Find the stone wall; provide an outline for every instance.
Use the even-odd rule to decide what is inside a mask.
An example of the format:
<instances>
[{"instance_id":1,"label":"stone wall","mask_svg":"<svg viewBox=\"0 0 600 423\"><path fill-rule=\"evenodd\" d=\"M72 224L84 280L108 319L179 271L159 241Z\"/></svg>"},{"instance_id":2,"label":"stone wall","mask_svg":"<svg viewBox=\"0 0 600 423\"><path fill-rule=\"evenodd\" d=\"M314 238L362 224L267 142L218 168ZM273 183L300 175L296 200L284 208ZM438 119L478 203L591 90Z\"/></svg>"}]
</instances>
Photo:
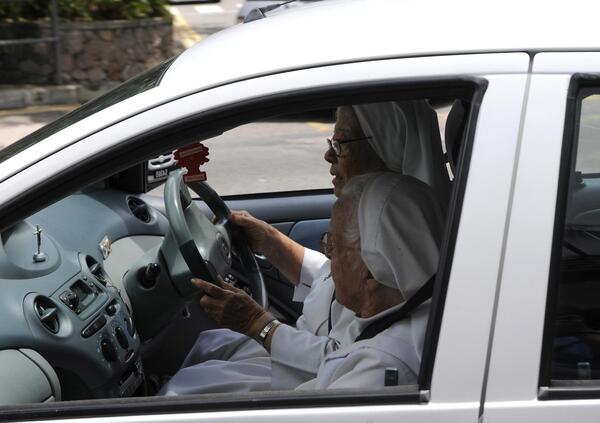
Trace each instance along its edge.
<instances>
[{"instance_id":1,"label":"stone wall","mask_svg":"<svg viewBox=\"0 0 600 423\"><path fill-rule=\"evenodd\" d=\"M172 56L173 52L172 24L170 20L161 18L153 18L133 21L103 21L84 23L60 23L61 54L63 83L90 86L99 86L108 81L124 81ZM55 82L55 54L54 45L49 43L38 43L13 46L0 46L0 84L50 84ZM0 24L0 39L43 37L51 37L51 28L47 23L40 24Z\"/></svg>"}]
</instances>

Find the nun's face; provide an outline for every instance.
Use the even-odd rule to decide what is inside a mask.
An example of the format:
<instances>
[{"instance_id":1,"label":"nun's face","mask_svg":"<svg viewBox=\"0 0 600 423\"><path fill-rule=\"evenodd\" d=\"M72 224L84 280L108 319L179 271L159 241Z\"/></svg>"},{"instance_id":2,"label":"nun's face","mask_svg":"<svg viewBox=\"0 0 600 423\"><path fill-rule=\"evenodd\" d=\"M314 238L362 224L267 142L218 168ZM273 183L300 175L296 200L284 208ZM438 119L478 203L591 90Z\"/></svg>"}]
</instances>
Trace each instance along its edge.
<instances>
[{"instance_id":1,"label":"nun's face","mask_svg":"<svg viewBox=\"0 0 600 423\"><path fill-rule=\"evenodd\" d=\"M366 288L366 281L368 277L368 271L361 257L358 246L350 244L344 234L346 222L356 219L349 219L347 215L348 210L343 201L338 201L335 205L332 212L331 229L331 274L336 290L336 300L349 309L357 313L362 309L363 302L367 295Z\"/></svg>"},{"instance_id":2,"label":"nun's face","mask_svg":"<svg viewBox=\"0 0 600 423\"><path fill-rule=\"evenodd\" d=\"M339 197L346 182L354 176L375 170L373 165L373 161L371 157L374 153L369 154L371 150L366 139L358 141L344 144L341 145L341 152L340 156L336 156L335 152L330 148L325 152L324 159L331 164L330 172L334 177L332 181L335 195ZM340 107L337 112L336 121L333 134L332 139L342 141L364 137L364 134L356 117L351 107Z\"/></svg>"}]
</instances>

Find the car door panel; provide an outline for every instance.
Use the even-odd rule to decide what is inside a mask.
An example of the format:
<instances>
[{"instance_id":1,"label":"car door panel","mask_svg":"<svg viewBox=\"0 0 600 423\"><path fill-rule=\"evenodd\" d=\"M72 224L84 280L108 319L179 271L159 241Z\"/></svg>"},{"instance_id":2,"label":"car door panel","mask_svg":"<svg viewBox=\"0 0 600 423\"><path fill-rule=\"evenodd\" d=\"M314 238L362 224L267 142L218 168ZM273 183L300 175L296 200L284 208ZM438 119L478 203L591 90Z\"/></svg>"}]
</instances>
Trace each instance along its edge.
<instances>
[{"instance_id":1,"label":"car door panel","mask_svg":"<svg viewBox=\"0 0 600 423\"><path fill-rule=\"evenodd\" d=\"M555 227L559 173L561 165L565 130L565 114L571 74L541 75L533 74L531 82L516 174L513 200L506 242L506 249L498 298L484 408L484 420L524 422L571 420L585 422L597 421L598 401L582 400L550 399L541 397L547 387L540 387L540 374L544 328L545 323L552 247ZM576 201L578 209L591 211L596 205ZM567 53L563 58L573 64Z\"/></svg>"},{"instance_id":2,"label":"car door panel","mask_svg":"<svg viewBox=\"0 0 600 423\"><path fill-rule=\"evenodd\" d=\"M292 239L304 246L313 250L320 251L320 241L322 234L329 231L330 219L316 219L314 220L306 220L297 222L292 228L288 235Z\"/></svg>"},{"instance_id":3,"label":"car door panel","mask_svg":"<svg viewBox=\"0 0 600 423\"><path fill-rule=\"evenodd\" d=\"M272 224L286 222L296 222L302 220L309 220L329 218L332 204L335 200L335 196L326 190L316 192L281 194L263 194L259 196L249 196L245 198L224 198L231 210L247 210L256 217Z\"/></svg>"}]
</instances>

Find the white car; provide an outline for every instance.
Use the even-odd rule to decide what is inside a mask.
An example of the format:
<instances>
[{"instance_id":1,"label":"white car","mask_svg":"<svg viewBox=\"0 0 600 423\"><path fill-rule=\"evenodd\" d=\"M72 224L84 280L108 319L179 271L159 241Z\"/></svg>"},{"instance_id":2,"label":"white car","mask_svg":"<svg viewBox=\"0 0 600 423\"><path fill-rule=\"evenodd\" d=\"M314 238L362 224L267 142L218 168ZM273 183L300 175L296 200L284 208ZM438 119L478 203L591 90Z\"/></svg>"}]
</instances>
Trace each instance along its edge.
<instances>
[{"instance_id":1,"label":"white car","mask_svg":"<svg viewBox=\"0 0 600 423\"><path fill-rule=\"evenodd\" d=\"M576 0L566 3L507 0L490 6L479 1L332 0L283 12L221 32L0 152L0 421L127 422L433 422L597 422L600 411L600 244L600 40L596 26L588 18L597 15L598 4ZM228 265L229 232L217 223L207 239L185 231L181 214L166 213L190 202L176 178L169 179L164 196L146 193L147 161L162 153L201 141L210 148L208 179L232 209L247 209L307 246L316 246L327 225L334 199L323 162L324 179L315 180L307 162L321 160L331 122L298 121L307 112L351 104L426 99L438 110L446 151L447 165L454 173L445 235L417 385L334 391L231 393L174 397L147 396L168 375L174 373L199 331L210 325L196 305L188 265L207 262L250 286L254 296L292 322L299 309L289 301L290 285L262 258L237 245L245 264ZM279 127L265 118L294 114L299 136L281 135ZM207 203L217 216L224 217L223 203L213 196ZM219 258L193 248L196 243L225 255ZM196 198L189 207L208 212L207 204ZM280 137L280 142L266 143L265 136ZM246 188L235 190L240 179Z\"/></svg>"}]
</instances>

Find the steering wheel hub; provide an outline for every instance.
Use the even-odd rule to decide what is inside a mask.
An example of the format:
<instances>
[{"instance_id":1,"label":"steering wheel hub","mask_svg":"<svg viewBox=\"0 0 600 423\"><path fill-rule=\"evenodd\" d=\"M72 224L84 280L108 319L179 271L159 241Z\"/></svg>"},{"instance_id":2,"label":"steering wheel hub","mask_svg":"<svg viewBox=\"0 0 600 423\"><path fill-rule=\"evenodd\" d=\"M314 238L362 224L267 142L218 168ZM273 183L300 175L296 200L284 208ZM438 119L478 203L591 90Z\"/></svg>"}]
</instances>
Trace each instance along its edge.
<instances>
[{"instance_id":1,"label":"steering wheel hub","mask_svg":"<svg viewBox=\"0 0 600 423\"><path fill-rule=\"evenodd\" d=\"M216 238L216 243L218 246L220 251L223 258L230 267L232 264L231 250L227 242L221 234L222 233L217 233Z\"/></svg>"}]
</instances>

